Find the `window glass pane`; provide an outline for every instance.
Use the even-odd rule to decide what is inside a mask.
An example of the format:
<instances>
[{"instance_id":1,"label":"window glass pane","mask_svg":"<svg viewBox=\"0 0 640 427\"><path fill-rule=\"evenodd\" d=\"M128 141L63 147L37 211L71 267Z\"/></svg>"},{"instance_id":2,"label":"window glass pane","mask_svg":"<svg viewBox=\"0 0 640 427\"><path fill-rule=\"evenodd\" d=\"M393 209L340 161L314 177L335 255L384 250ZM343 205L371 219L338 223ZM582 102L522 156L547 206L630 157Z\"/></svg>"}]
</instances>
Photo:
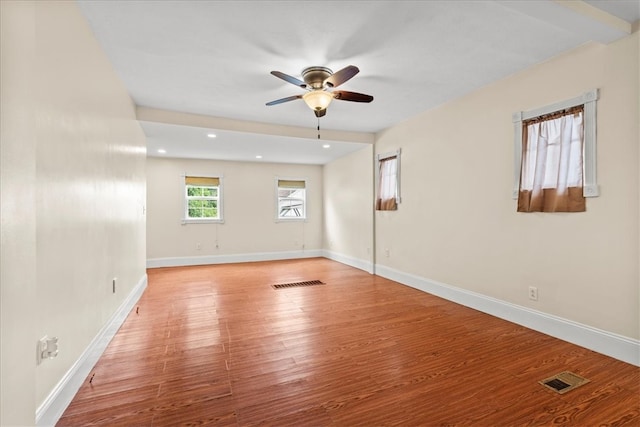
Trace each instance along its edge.
<instances>
[{"instance_id":1,"label":"window glass pane","mask_svg":"<svg viewBox=\"0 0 640 427\"><path fill-rule=\"evenodd\" d=\"M220 219L219 210L218 199L221 189L217 186L221 183L218 178L197 178L189 177L186 183L186 190L187 218L203 218Z\"/></svg>"},{"instance_id":2,"label":"window glass pane","mask_svg":"<svg viewBox=\"0 0 640 427\"><path fill-rule=\"evenodd\" d=\"M282 199L279 206L280 212L281 217L302 217L304 214L304 201L299 199L298 200L290 199Z\"/></svg>"},{"instance_id":3,"label":"window glass pane","mask_svg":"<svg viewBox=\"0 0 640 427\"><path fill-rule=\"evenodd\" d=\"M193 199L188 201L188 214L190 218L218 218L218 200L211 200Z\"/></svg>"},{"instance_id":4,"label":"window glass pane","mask_svg":"<svg viewBox=\"0 0 640 427\"><path fill-rule=\"evenodd\" d=\"M278 188L278 216L281 218L305 218L305 201L306 191L304 187L300 188Z\"/></svg>"},{"instance_id":5,"label":"window glass pane","mask_svg":"<svg viewBox=\"0 0 640 427\"><path fill-rule=\"evenodd\" d=\"M202 195L202 189L199 187L187 186L187 195L191 197L194 196L198 196Z\"/></svg>"},{"instance_id":6,"label":"window glass pane","mask_svg":"<svg viewBox=\"0 0 640 427\"><path fill-rule=\"evenodd\" d=\"M217 197L217 188L209 187L203 187L202 190L202 195L206 197Z\"/></svg>"},{"instance_id":7,"label":"window glass pane","mask_svg":"<svg viewBox=\"0 0 640 427\"><path fill-rule=\"evenodd\" d=\"M195 199L197 200L189 200L188 205L189 203L189 208L191 208L198 209L203 207L204 200L199 200Z\"/></svg>"}]
</instances>

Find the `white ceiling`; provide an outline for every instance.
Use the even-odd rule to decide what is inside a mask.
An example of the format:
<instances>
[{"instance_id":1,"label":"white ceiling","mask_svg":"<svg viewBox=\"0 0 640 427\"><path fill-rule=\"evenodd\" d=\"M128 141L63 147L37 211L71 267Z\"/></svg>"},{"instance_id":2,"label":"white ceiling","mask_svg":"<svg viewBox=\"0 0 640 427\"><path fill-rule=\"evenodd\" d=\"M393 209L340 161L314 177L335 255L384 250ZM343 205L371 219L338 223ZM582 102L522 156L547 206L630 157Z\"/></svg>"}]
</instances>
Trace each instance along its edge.
<instances>
[{"instance_id":1,"label":"white ceiling","mask_svg":"<svg viewBox=\"0 0 640 427\"><path fill-rule=\"evenodd\" d=\"M640 18L640 1L636 0L624 0L620 1L604 0L585 0L585 2L591 5L626 21L632 23L637 22Z\"/></svg>"},{"instance_id":2,"label":"white ceiling","mask_svg":"<svg viewBox=\"0 0 640 427\"><path fill-rule=\"evenodd\" d=\"M373 140L373 134L415 115L588 42L608 43L629 33L632 23L640 18L640 0L574 1L571 6L550 0L502 1L163 1L141 0L115 1L81 0L77 1L93 31L136 104L149 111L138 116L148 139L148 156L158 156L157 150L164 147L170 157L322 164L360 148ZM266 107L265 102L305 92L301 89L269 74L274 69L301 79L300 70L312 65L325 66L337 71L348 65L357 65L361 72L339 88L374 95L374 102L366 104L334 100L320 122L322 140L317 139L318 121L302 100ZM210 130L217 134L215 140L205 137ZM331 148L321 148L328 141Z\"/></svg>"}]
</instances>

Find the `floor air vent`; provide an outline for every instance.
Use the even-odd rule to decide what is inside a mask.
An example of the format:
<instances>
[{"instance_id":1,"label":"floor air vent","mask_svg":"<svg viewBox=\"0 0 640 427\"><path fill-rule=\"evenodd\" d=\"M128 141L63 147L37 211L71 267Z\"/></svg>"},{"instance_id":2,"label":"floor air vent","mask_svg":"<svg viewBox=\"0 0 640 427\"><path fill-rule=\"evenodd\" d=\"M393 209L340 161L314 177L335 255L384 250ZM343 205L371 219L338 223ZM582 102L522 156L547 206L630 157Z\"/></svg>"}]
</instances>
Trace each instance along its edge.
<instances>
[{"instance_id":1,"label":"floor air vent","mask_svg":"<svg viewBox=\"0 0 640 427\"><path fill-rule=\"evenodd\" d=\"M538 383L560 394L563 394L580 386L589 382L589 380L571 372L565 371L551 377L543 380Z\"/></svg>"},{"instance_id":2,"label":"floor air vent","mask_svg":"<svg viewBox=\"0 0 640 427\"><path fill-rule=\"evenodd\" d=\"M309 281L306 281L290 283L271 285L275 289L279 289L295 287L311 286L320 285L324 285L325 283L319 280L313 280Z\"/></svg>"}]
</instances>

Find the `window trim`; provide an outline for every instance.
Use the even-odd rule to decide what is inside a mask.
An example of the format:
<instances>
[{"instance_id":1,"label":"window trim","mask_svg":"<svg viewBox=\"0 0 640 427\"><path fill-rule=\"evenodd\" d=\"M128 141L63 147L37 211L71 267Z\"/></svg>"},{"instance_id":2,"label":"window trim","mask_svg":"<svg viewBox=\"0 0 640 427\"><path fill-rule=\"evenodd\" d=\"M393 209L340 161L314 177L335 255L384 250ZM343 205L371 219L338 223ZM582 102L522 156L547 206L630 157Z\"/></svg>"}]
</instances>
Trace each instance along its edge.
<instances>
[{"instance_id":1,"label":"window trim","mask_svg":"<svg viewBox=\"0 0 640 427\"><path fill-rule=\"evenodd\" d=\"M308 222L308 210L309 206L308 201L308 185L309 181L308 178L293 177L288 177L276 176L274 181L275 183L275 222ZM279 181L299 181L304 182L305 195L304 202L304 215L300 217L281 217L280 214L279 203L280 199L279 194Z\"/></svg>"},{"instance_id":2,"label":"window trim","mask_svg":"<svg viewBox=\"0 0 640 427\"><path fill-rule=\"evenodd\" d=\"M181 174L181 184L183 192L182 199L183 197L183 211L181 223L182 225L191 224L220 224L224 223L223 197L224 179L222 175L198 174ZM218 179L218 218L188 218L188 205L186 177L211 178Z\"/></svg>"},{"instance_id":3,"label":"window trim","mask_svg":"<svg viewBox=\"0 0 640 427\"><path fill-rule=\"evenodd\" d=\"M583 172L583 197L599 197L599 187L597 183L596 168L597 163L596 158L596 102L599 97L599 89L593 89L579 96L533 110L516 112L512 116L514 135L514 184L512 194L514 200L518 199L520 180L523 142L522 137L522 123L526 120L576 106L584 105L584 123Z\"/></svg>"},{"instance_id":4,"label":"window trim","mask_svg":"<svg viewBox=\"0 0 640 427\"><path fill-rule=\"evenodd\" d=\"M375 205L377 198L379 190L380 174L379 172L380 168L380 161L394 157L396 157L397 162L396 167L396 204L398 205L402 202L401 193L401 148L399 148L392 152L388 152L376 155L375 176L376 187L375 190L374 205Z\"/></svg>"}]
</instances>

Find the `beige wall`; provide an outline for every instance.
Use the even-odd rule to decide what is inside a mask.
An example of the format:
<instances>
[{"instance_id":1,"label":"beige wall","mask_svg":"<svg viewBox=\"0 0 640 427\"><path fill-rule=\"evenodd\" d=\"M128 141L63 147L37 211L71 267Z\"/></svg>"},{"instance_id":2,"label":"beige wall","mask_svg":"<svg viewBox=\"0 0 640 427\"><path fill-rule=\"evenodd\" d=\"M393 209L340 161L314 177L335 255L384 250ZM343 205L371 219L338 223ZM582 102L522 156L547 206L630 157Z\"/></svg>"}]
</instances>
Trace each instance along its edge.
<instances>
[{"instance_id":1,"label":"beige wall","mask_svg":"<svg viewBox=\"0 0 640 427\"><path fill-rule=\"evenodd\" d=\"M402 148L402 202L397 212L378 212L376 218L377 259L379 263L397 270L527 307L631 338L640 339L639 324L639 128L638 33L609 45L590 44L417 116L378 135L375 152L380 153ZM602 196L587 201L587 212L575 214L524 214L516 212L516 202L511 199L513 160L513 132L511 116L516 111L532 109L577 96L593 88L601 89L597 109L598 177ZM527 299L527 286L538 286L539 302ZM385 248L390 250L389 259L382 256Z\"/></svg>"},{"instance_id":2,"label":"beige wall","mask_svg":"<svg viewBox=\"0 0 640 427\"><path fill-rule=\"evenodd\" d=\"M299 251L325 248L355 259L365 259L375 237L371 233L371 149L362 150L324 167L312 166L154 159L148 160L148 250L145 255L145 141L134 114L133 104L73 2L0 1L1 60L0 195L1 236L0 269L1 348L0 425L34 425L36 410L143 276L145 258L187 257ZM402 148L402 204L397 212L376 212L377 262L395 269L545 312L636 339L640 338L638 312L640 218L638 33L608 46L591 44L416 117L377 135L377 153ZM598 108L598 173L602 196L588 201L586 214L517 214L512 198L512 114L575 96L594 87L602 90ZM225 187L225 223L221 225L182 224L181 174L223 174ZM309 220L304 223L276 223L274 180L276 176L309 178ZM60 338L59 357L35 366L35 341L46 334ZM533 302L526 298L528 285L538 286L541 300ZM111 280L117 276L117 293L111 293Z\"/></svg>"},{"instance_id":3,"label":"beige wall","mask_svg":"<svg viewBox=\"0 0 640 427\"><path fill-rule=\"evenodd\" d=\"M374 174L373 163L373 145L334 161L324 166L324 237L323 246L333 257L370 271L373 264L373 207L374 191L373 178Z\"/></svg>"},{"instance_id":4,"label":"beige wall","mask_svg":"<svg viewBox=\"0 0 640 427\"><path fill-rule=\"evenodd\" d=\"M0 425L33 425L35 420L35 392L36 374L34 357L36 336L35 323L36 309L33 304L36 299L36 214L35 210L36 172L35 156L36 148L33 82L35 67L35 6L26 2L0 2L0 221Z\"/></svg>"},{"instance_id":5,"label":"beige wall","mask_svg":"<svg viewBox=\"0 0 640 427\"><path fill-rule=\"evenodd\" d=\"M322 249L322 170L321 166L276 164L268 163L149 158L147 162L147 189L148 211L147 234L147 259L214 257L222 255L245 255ZM184 174L199 176L223 176L223 200L224 224L181 224L184 213ZM282 177L307 179L307 221L276 222L276 199L275 178Z\"/></svg>"},{"instance_id":6,"label":"beige wall","mask_svg":"<svg viewBox=\"0 0 640 427\"><path fill-rule=\"evenodd\" d=\"M145 276L145 218L143 214L145 199L145 138L135 118L134 105L73 2L3 2L2 7L2 267L2 388L0 425L34 425L36 410L78 359L130 292ZM59 337L59 355L36 366L35 355L36 341L44 335ZM117 279L116 294L112 293L112 280Z\"/></svg>"}]
</instances>

